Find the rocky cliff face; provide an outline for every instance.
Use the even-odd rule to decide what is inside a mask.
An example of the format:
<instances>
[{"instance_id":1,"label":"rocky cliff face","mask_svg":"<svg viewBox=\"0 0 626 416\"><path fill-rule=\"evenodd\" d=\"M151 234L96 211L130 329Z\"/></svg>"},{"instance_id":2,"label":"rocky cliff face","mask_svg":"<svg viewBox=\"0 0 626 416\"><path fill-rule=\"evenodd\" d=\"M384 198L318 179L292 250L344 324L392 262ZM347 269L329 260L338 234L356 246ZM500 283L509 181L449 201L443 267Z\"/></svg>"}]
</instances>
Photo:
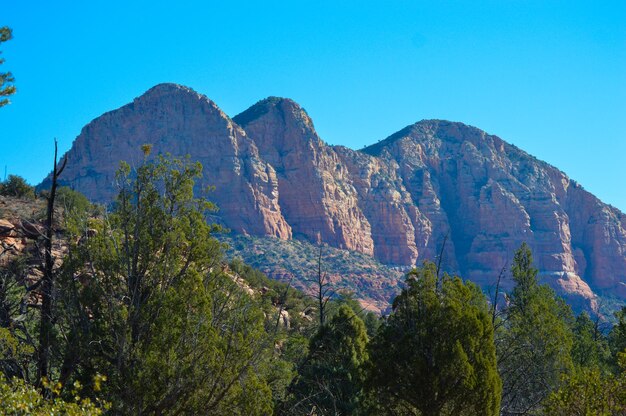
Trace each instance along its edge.
<instances>
[{"instance_id":1,"label":"rocky cliff face","mask_svg":"<svg viewBox=\"0 0 626 416\"><path fill-rule=\"evenodd\" d=\"M128 105L99 117L84 128L68 154L68 166L61 180L96 201L109 202L115 193L114 173L121 159L136 165L142 161L141 144L152 143L154 153L187 154L204 165L204 179L198 186L215 185L217 191L209 196L220 208L220 220L235 232L246 235L274 236L286 240L298 238L372 255L385 264L407 266L438 257L443 247L443 263L448 270L456 271L488 288L522 242L530 244L544 279L573 302L593 306L596 290L626 299L626 215L596 199L560 171L496 137L464 124L436 120L422 121L404 129L377 144L359 151L325 144L316 133L311 119L299 105L288 99L268 98L231 119L207 98L187 88L166 83L153 88ZM505 289L512 282L505 278Z\"/></svg>"},{"instance_id":2,"label":"rocky cliff face","mask_svg":"<svg viewBox=\"0 0 626 416\"><path fill-rule=\"evenodd\" d=\"M210 195L211 199L219 205L222 220L235 230L244 233L273 235L282 238L291 238L291 228L284 218L278 200L278 184L275 169L260 158L257 147L244 131L207 98L187 88L172 84L161 84L151 89L131 103L117 110L105 114L88 124L77 138L67 155L68 163L61 182L83 193L89 198L98 202L110 202L116 194L115 173L121 161L127 161L132 167L142 162L144 156L140 148L142 144L152 144L152 155L169 153L175 156L189 155L203 165L203 180L198 183L197 192L214 185L219 191Z\"/></svg>"},{"instance_id":3,"label":"rocky cliff face","mask_svg":"<svg viewBox=\"0 0 626 416\"><path fill-rule=\"evenodd\" d=\"M516 248L525 240L533 250L537 266L545 280L560 292L569 295L570 300L583 302L594 298L592 289L608 290L622 298L626 297L626 216L614 208L602 203L557 169L536 159L498 138L473 127L444 121L424 121L408 127L364 151L400 166L399 170L410 193L418 196L426 189L436 195L445 214L454 248L452 254L462 273L485 286L492 284L497 270L509 263Z\"/></svg>"}]
</instances>

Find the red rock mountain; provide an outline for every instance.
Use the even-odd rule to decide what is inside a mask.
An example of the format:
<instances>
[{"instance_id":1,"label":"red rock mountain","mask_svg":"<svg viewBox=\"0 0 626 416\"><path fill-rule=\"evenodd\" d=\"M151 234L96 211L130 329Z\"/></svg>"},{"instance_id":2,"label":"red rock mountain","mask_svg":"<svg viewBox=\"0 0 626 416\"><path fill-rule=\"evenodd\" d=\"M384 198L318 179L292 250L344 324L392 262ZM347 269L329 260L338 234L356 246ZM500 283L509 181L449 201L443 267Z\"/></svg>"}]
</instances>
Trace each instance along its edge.
<instances>
[{"instance_id":1,"label":"red rock mountain","mask_svg":"<svg viewBox=\"0 0 626 416\"><path fill-rule=\"evenodd\" d=\"M464 124L438 120L422 120L361 151L326 144L319 138L307 113L292 100L272 97L262 101L231 119L208 98L180 85L160 84L125 106L96 118L83 129L68 153L68 165L61 181L99 202L109 202L115 193L115 173L121 159L137 165L142 159L141 144L152 143L154 153L187 154L204 165L204 178L198 187L216 186L210 197L220 208L220 220L236 233L323 242L335 247L365 253L386 264L407 266L436 257L444 245L444 266L487 287L493 284L500 270L509 262L522 241L530 244L543 279L574 303L593 305L596 292L626 300L626 216L618 210L601 202L562 172L498 138Z\"/></svg>"}]
</instances>

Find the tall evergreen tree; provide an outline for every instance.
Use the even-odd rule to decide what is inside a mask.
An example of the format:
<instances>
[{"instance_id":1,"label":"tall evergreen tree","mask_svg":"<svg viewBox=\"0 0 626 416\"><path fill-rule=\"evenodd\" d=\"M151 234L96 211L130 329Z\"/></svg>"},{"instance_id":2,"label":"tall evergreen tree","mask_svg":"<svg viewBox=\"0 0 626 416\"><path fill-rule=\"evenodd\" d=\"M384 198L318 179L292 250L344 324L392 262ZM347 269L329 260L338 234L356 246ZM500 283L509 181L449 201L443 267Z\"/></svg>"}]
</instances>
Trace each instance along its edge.
<instances>
[{"instance_id":1,"label":"tall evergreen tree","mask_svg":"<svg viewBox=\"0 0 626 416\"><path fill-rule=\"evenodd\" d=\"M617 358L618 354L626 351L626 305L620 310L615 313L615 318L617 319L617 323L614 325L609 334L609 340L610 350L613 357L613 361L617 363Z\"/></svg>"},{"instance_id":2,"label":"tall evergreen tree","mask_svg":"<svg viewBox=\"0 0 626 416\"><path fill-rule=\"evenodd\" d=\"M610 353L607 338L602 332L599 327L599 321L593 321L585 311L576 317L573 329L573 336L572 359L575 366L581 368L605 370L610 358Z\"/></svg>"},{"instance_id":3,"label":"tall evergreen tree","mask_svg":"<svg viewBox=\"0 0 626 416\"><path fill-rule=\"evenodd\" d=\"M365 369L364 365L368 359L367 345L368 341L367 331L364 323L348 305L342 305L326 325L320 327L316 335L311 338L308 357L299 369L299 375L294 384L293 391L293 399L288 408L287 413L292 414L340 415L354 415L358 413L363 400L363 390L365 375Z\"/></svg>"},{"instance_id":4,"label":"tall evergreen tree","mask_svg":"<svg viewBox=\"0 0 626 416\"><path fill-rule=\"evenodd\" d=\"M498 364L503 383L502 414L531 414L539 409L543 400L558 386L562 375L567 374L572 368L571 352L572 348L572 314L570 308L546 285L539 285L537 278L538 270L533 267L533 258L529 247L524 243L516 253L511 269L515 286L510 296L504 324L500 328L497 338L498 356Z\"/></svg>"},{"instance_id":5,"label":"tall evergreen tree","mask_svg":"<svg viewBox=\"0 0 626 416\"><path fill-rule=\"evenodd\" d=\"M434 263L425 263L423 267L410 272L407 277L407 286L394 301L392 313L383 324L371 344L371 368L368 384L376 409L373 414L406 415L497 415L499 411L501 388L501 382L497 372L493 327L486 299L478 287L457 277L451 277L446 274L439 281Z\"/></svg>"}]
</instances>

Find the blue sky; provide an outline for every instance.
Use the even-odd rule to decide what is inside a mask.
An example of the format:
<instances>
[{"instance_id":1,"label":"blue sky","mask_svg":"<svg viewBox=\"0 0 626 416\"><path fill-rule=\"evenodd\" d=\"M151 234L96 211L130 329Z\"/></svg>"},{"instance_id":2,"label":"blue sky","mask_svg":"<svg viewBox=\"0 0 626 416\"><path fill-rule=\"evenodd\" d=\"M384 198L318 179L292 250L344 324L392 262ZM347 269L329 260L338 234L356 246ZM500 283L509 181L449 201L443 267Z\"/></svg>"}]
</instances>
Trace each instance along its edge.
<instances>
[{"instance_id":1,"label":"blue sky","mask_svg":"<svg viewBox=\"0 0 626 416\"><path fill-rule=\"evenodd\" d=\"M537 1L527 0L469 1L261 1L257 2L169 1L9 1L1 7L0 26L7 25L14 29L14 39L1 46L6 62L0 69L13 71L18 89L11 105L0 109L0 167L36 183L51 169L52 139L58 137L62 151L67 150L84 125L99 115L127 103L158 82L174 82L188 85L215 101L231 117L263 98L272 95L291 97L310 113L321 137L327 142L359 149L421 119L436 118L465 122L497 135L563 170L605 201L626 211L626 1Z\"/></svg>"}]
</instances>

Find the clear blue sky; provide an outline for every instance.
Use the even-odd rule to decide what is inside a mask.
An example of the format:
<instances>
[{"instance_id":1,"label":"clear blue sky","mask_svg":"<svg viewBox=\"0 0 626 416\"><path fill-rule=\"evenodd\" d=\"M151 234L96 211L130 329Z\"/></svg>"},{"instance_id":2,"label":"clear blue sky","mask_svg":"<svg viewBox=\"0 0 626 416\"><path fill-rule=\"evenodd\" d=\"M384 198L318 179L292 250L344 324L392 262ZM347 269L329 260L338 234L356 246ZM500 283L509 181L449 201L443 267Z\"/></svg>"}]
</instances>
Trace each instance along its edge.
<instances>
[{"instance_id":1,"label":"clear blue sky","mask_svg":"<svg viewBox=\"0 0 626 416\"><path fill-rule=\"evenodd\" d=\"M231 117L267 95L292 97L310 112L320 136L329 143L361 148L423 118L458 120L482 128L559 167L605 201L626 210L626 1L588 1L510 0L484 1L244 1L28 1L6 1L0 10L0 24L14 28L14 40L1 46L6 62L0 69L13 71L18 89L11 105L0 109L0 165L36 184L51 169L52 139L58 137L62 151L68 150L83 125L104 112L119 107L159 82L179 82L209 96Z\"/></svg>"}]
</instances>

